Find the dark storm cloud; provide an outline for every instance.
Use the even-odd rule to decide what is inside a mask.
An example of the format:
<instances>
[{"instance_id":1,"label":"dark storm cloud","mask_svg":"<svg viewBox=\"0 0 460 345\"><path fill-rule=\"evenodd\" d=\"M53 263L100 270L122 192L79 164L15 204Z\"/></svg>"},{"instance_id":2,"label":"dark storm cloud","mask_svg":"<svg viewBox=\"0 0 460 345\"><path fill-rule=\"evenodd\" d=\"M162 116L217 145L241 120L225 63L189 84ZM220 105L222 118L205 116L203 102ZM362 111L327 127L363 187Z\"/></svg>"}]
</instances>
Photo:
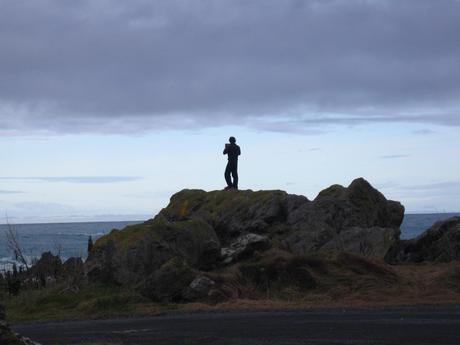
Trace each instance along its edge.
<instances>
[{"instance_id":1,"label":"dark storm cloud","mask_svg":"<svg viewBox=\"0 0 460 345\"><path fill-rule=\"evenodd\" d=\"M54 176L52 177L45 176L41 177L0 177L0 180L8 180L31 181L54 182L79 183L108 183L129 182L138 180L142 179L140 177L128 176L70 176L60 176L58 177Z\"/></svg>"},{"instance_id":2,"label":"dark storm cloud","mask_svg":"<svg viewBox=\"0 0 460 345\"><path fill-rule=\"evenodd\" d=\"M28 1L0 0L0 132L10 133L33 130L48 130L60 132L134 132L141 129L201 127L240 124L267 130L293 131L299 127L390 122L413 122L460 126L460 46L458 36L460 29L460 1L443 0L366 1L362 0L336 1L263 0L195 1L100 1L42 0Z\"/></svg>"}]
</instances>

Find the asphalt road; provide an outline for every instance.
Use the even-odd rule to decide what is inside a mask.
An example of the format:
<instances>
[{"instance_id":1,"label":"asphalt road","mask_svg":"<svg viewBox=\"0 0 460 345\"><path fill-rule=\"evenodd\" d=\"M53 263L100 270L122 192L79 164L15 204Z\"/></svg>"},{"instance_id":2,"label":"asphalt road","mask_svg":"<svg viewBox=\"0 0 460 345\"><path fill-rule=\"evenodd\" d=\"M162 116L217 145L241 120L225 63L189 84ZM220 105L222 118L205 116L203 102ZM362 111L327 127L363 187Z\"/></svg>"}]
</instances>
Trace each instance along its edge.
<instances>
[{"instance_id":1,"label":"asphalt road","mask_svg":"<svg viewBox=\"0 0 460 345\"><path fill-rule=\"evenodd\" d=\"M277 344L283 345L304 344L325 344L329 345L348 344L382 345L387 344L420 345L431 344L460 345L460 306L458 307L428 307L369 310L347 310L337 309L333 310L248 312L223 312L180 314L143 318L54 322L42 322L15 324L14 330L45 345L68 344L78 344L85 342L106 341L121 344L226 344L260 345Z\"/></svg>"}]
</instances>

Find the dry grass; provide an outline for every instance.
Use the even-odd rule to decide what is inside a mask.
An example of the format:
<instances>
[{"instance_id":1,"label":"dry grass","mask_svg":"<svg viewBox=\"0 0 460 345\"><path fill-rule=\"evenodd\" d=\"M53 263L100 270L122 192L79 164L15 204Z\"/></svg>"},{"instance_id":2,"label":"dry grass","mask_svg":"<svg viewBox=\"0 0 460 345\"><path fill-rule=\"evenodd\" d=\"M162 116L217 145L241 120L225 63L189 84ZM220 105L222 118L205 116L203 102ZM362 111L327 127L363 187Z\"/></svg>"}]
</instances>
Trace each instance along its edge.
<instances>
[{"instance_id":1,"label":"dry grass","mask_svg":"<svg viewBox=\"0 0 460 345\"><path fill-rule=\"evenodd\" d=\"M261 284L260 274L256 274L255 279L241 274L237 267L233 267L224 273L227 285L233 285L238 291L238 297L213 305L194 303L183 306L184 310L249 309L343 307L374 307L423 304L460 304L460 262L455 262L440 264L424 264L390 265L380 260L373 260L346 253L323 253L305 257L297 257L283 251L270 251L249 263L253 272L258 264L262 272L275 270L272 284ZM276 268L286 269L287 265L295 266L294 273L306 270L313 279L315 284L289 275L280 275L285 280L277 281Z\"/></svg>"},{"instance_id":2,"label":"dry grass","mask_svg":"<svg viewBox=\"0 0 460 345\"><path fill-rule=\"evenodd\" d=\"M389 265L382 261L369 259L345 253L320 253L310 256L297 256L278 250L274 250L257 255L251 260L207 274L215 282L224 298L197 303L177 304L156 304L130 289L87 286L76 293L59 293L55 288L36 291L27 291L6 301L7 314L10 321L41 319L68 319L109 318L119 316L140 316L157 315L174 311L179 312L233 310L248 310L330 308L365 308L410 305L437 305L460 304L460 262L393 265Z\"/></svg>"}]
</instances>

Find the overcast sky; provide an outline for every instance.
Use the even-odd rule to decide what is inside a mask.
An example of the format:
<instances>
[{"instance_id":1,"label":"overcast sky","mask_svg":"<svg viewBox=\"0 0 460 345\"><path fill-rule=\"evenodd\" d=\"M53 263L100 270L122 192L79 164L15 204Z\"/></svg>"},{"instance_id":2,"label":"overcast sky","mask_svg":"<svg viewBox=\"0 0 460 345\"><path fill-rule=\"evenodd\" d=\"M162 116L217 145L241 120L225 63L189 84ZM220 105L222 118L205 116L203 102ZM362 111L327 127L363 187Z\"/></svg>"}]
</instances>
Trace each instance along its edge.
<instances>
[{"instance_id":1,"label":"overcast sky","mask_svg":"<svg viewBox=\"0 0 460 345\"><path fill-rule=\"evenodd\" d=\"M314 198L319 191L332 183L349 184L353 178L363 176L389 197L402 201L410 212L460 211L460 135L460 0L391 0L303 1L298 0L150 1L0 0L0 211L15 221L95 219L140 219L154 214L167 203L170 195L181 188L221 189L225 184L222 175L226 160L220 152L229 135L235 135L243 150L240 163L241 189L280 189Z\"/></svg>"}]
</instances>

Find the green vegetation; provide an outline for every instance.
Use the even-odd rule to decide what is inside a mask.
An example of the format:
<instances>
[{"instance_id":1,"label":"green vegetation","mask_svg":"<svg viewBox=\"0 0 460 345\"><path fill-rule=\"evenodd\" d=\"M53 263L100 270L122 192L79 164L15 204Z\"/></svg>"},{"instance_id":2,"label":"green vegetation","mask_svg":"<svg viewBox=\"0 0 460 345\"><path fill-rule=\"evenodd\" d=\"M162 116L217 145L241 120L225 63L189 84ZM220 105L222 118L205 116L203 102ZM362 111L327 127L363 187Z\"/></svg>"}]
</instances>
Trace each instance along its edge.
<instances>
[{"instance_id":1,"label":"green vegetation","mask_svg":"<svg viewBox=\"0 0 460 345\"><path fill-rule=\"evenodd\" d=\"M98 285L87 283L77 291L73 291L65 289L65 285L58 284L54 286L43 289L35 290L24 290L17 296L10 296L5 298L6 306L6 314L9 322L15 322L29 320L49 320L72 319L104 318L113 316L146 315L156 314L169 310L177 309L177 306L153 303L138 293L133 289Z\"/></svg>"},{"instance_id":2,"label":"green vegetation","mask_svg":"<svg viewBox=\"0 0 460 345\"><path fill-rule=\"evenodd\" d=\"M103 236L97 240L94 246L94 249L103 246L110 240L114 241L118 245L123 247L128 248L132 247L136 245L138 241L145 237L145 235L151 228L153 224L146 223L127 226L122 230L118 230L114 229L107 235Z\"/></svg>"},{"instance_id":3,"label":"green vegetation","mask_svg":"<svg viewBox=\"0 0 460 345\"><path fill-rule=\"evenodd\" d=\"M196 219L192 219L170 223L160 219L156 219L144 223L125 227L123 230L112 230L109 234L102 237L96 241L95 249L105 246L111 240L119 248L129 249L130 248L135 248L139 241L143 241L150 236L152 240L160 242L173 238L176 238L187 233L203 241L216 236L213 230L208 224L201 220Z\"/></svg>"},{"instance_id":4,"label":"green vegetation","mask_svg":"<svg viewBox=\"0 0 460 345\"><path fill-rule=\"evenodd\" d=\"M249 191L227 192L223 193L219 191L206 192L201 190L184 190L172 196L170 204L161 212L167 215L172 216L177 220L185 218L199 209L202 216L211 219L218 215L227 214L234 214L248 209L255 204L260 205L273 202L278 197L282 197L288 194L282 191Z\"/></svg>"}]
</instances>

